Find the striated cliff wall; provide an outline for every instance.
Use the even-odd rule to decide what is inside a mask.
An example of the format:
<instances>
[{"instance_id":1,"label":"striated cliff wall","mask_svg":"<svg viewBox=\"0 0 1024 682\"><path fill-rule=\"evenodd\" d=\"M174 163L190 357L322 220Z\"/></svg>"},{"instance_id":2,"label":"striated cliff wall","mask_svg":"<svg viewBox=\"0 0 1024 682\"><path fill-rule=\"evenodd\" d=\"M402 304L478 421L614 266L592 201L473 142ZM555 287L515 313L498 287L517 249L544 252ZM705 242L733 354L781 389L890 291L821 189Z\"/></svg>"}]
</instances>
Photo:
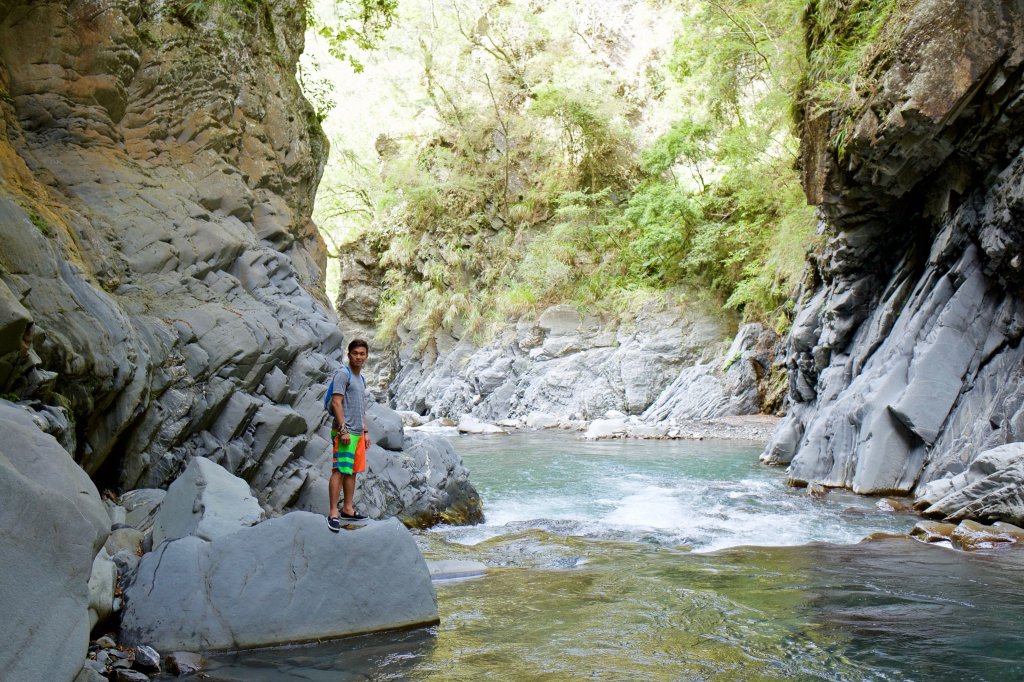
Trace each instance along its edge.
<instances>
[{"instance_id":1,"label":"striated cliff wall","mask_svg":"<svg viewBox=\"0 0 1024 682\"><path fill-rule=\"evenodd\" d=\"M862 70L854 103L826 113L804 112L803 182L810 200L820 206L827 246L812 258L800 295L787 355L791 401L789 414L762 459L789 466L789 478L796 484L815 482L865 493L908 493L933 513L1020 521L1024 511L1020 493L1023 477L1005 476L1023 463L1006 457L975 472L972 508L944 503L953 476L969 470L985 451L1024 438L1024 238L1024 2L974 3L963 0L899 2L870 60ZM810 50L827 28L809 23Z\"/></svg>"},{"instance_id":2,"label":"striated cliff wall","mask_svg":"<svg viewBox=\"0 0 1024 682\"><path fill-rule=\"evenodd\" d=\"M258 11L232 12L214 2L202 23L177 15L174 3L109 0L12 1L0 2L0 392L8 399L33 400L48 428L99 484L129 488L167 485L193 454L206 454L250 481L269 504L279 508L294 498L305 480L305 457L319 456L327 444L314 433L321 419L322 378L340 355L341 332L322 294L324 246L309 216L326 149L322 133L295 80L294 65L304 43L302 2L258 4Z\"/></svg>"}]
</instances>

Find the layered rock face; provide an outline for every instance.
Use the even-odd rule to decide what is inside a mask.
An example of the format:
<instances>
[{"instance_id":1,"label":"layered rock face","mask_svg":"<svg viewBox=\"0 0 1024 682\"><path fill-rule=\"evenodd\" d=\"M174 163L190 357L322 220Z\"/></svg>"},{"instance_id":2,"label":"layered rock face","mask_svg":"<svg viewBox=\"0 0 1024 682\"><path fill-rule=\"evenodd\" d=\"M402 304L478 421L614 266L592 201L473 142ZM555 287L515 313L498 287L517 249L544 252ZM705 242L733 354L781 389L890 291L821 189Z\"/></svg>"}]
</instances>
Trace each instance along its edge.
<instances>
[{"instance_id":1,"label":"layered rock face","mask_svg":"<svg viewBox=\"0 0 1024 682\"><path fill-rule=\"evenodd\" d=\"M704 419L760 412L762 400L758 384L768 370L774 335L759 325L746 326L729 348L729 320L698 309L685 310L671 306L640 310L633 321L618 323L580 312L570 305L555 305L535 317L525 316L483 346L449 332L437 332L433 346L418 356L408 340L391 365L381 372L396 371L388 389L397 408L435 417L459 419L466 415L485 421L513 420L533 426L598 419L610 412L637 415L650 422Z\"/></svg>"},{"instance_id":2,"label":"layered rock face","mask_svg":"<svg viewBox=\"0 0 1024 682\"><path fill-rule=\"evenodd\" d=\"M279 509L293 499L304 480L304 454L327 446L315 433L322 419L322 379L340 357L341 332L320 293L325 250L309 215L325 149L324 139L294 79L294 64L303 45L303 12L300 3L268 3L258 11L231 13L211 2L209 17L192 27L167 3L112 0L108 2L7 2L0 5L0 82L3 88L0 147L4 184L0 200L0 391L49 404L49 429L100 483L126 488L166 486L193 454L206 454L249 480L267 503Z\"/></svg>"},{"instance_id":3,"label":"layered rock face","mask_svg":"<svg viewBox=\"0 0 1024 682\"><path fill-rule=\"evenodd\" d=\"M815 482L865 493L917 493L923 507L937 501L934 492L925 495L927 483L963 473L981 454L997 446L1024 439L1024 348L1019 344L1024 333L1024 83L1024 6L1019 3L971 3L953 0L930 0L901 6L883 36L888 43L862 73L868 83L856 108L827 115L807 114L804 126L804 184L810 200L820 205L827 246L811 260L788 347L791 404L788 417L765 452L764 461L787 464L793 483ZM846 144L841 159L831 147L842 131ZM985 516L985 510L973 509L971 516Z\"/></svg>"}]
</instances>

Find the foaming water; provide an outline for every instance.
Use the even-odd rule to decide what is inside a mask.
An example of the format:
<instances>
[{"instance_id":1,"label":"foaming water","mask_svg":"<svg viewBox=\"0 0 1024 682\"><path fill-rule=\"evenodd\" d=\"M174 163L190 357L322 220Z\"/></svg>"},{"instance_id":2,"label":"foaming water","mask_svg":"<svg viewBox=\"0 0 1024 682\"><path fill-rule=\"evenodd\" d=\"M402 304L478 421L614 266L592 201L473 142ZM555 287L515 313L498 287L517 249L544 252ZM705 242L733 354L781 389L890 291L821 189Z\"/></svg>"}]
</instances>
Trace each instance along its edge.
<instances>
[{"instance_id":1,"label":"foaming water","mask_svg":"<svg viewBox=\"0 0 1024 682\"><path fill-rule=\"evenodd\" d=\"M742 443L643 442L580 442L565 434L544 433L455 440L485 501L486 523L472 527L443 527L415 533L427 559L472 559L491 567L482 578L436 584L441 625L413 632L367 636L309 647L213 656L207 679L223 682L389 680L728 680L1024 680L1024 591L1019 588L1024 551L964 553L900 538L859 542L876 531L907 532L916 518L880 511L873 500L835 491L821 502L783 484L783 471L756 464L758 449Z\"/></svg>"},{"instance_id":2,"label":"foaming water","mask_svg":"<svg viewBox=\"0 0 1024 682\"><path fill-rule=\"evenodd\" d=\"M876 531L905 532L914 524L914 516L880 511L872 500L839 492L822 502L784 484L781 470L762 466L756 460L761 448L742 442L646 441L583 442L566 433L527 434L519 433L508 436L462 437L455 441L485 502L485 523L471 528L446 528L438 530L453 542L472 544L525 528L549 530L556 521L560 532L590 538L622 539L630 537L667 546L686 545L696 551L711 551L741 545L785 546L818 541L848 544Z\"/></svg>"}]
</instances>

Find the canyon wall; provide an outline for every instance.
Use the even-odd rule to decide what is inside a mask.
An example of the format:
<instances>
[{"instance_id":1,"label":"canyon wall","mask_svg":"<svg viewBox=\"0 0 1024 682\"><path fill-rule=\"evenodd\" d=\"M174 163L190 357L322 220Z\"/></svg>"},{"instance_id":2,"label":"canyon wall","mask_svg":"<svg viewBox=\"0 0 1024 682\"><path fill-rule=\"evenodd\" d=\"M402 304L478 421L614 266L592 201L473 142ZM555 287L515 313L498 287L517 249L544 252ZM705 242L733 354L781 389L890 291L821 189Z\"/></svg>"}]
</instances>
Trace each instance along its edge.
<instances>
[{"instance_id":1,"label":"canyon wall","mask_svg":"<svg viewBox=\"0 0 1024 682\"><path fill-rule=\"evenodd\" d=\"M764 461L788 465L791 482L851 488L858 493L913 493L920 507L954 517L963 510L940 504L954 479L995 446L1024 439L1024 300L1024 96L1024 2L976 3L954 0L899 2L861 71L853 98L828 111L808 106L803 113L803 181L810 202L820 205L825 245L810 258L785 359L790 381L789 414L763 456ZM974 476L976 505L968 515L1021 521L1021 477L1006 476L1021 462L996 462ZM808 20L809 46L813 52L826 28Z\"/></svg>"}]
</instances>

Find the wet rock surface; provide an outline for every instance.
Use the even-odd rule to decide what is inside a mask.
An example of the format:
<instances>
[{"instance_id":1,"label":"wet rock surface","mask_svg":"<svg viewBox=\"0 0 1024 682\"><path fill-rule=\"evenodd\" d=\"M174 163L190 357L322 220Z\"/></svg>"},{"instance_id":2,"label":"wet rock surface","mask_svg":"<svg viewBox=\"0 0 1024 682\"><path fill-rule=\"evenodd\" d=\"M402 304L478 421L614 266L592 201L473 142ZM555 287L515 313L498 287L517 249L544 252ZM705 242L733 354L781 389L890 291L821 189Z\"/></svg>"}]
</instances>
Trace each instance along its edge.
<instances>
[{"instance_id":1,"label":"wet rock surface","mask_svg":"<svg viewBox=\"0 0 1024 682\"><path fill-rule=\"evenodd\" d=\"M895 13L886 51L872 61L871 82L857 105L830 118L808 110L804 127L804 185L810 199L820 205L826 246L813 256L801 292L785 359L790 379L788 416L761 457L765 462L788 465L793 483L815 482L865 493L909 493L930 504L946 500L932 512L956 518L1018 519L1024 472L1011 463L946 499L935 492L974 466L992 448L1024 440L1024 344L1021 213L1024 181L1024 79L1024 9L1014 4L977 6L956 2L919 3ZM845 130L845 154L840 161L828 142Z\"/></svg>"}]
</instances>

